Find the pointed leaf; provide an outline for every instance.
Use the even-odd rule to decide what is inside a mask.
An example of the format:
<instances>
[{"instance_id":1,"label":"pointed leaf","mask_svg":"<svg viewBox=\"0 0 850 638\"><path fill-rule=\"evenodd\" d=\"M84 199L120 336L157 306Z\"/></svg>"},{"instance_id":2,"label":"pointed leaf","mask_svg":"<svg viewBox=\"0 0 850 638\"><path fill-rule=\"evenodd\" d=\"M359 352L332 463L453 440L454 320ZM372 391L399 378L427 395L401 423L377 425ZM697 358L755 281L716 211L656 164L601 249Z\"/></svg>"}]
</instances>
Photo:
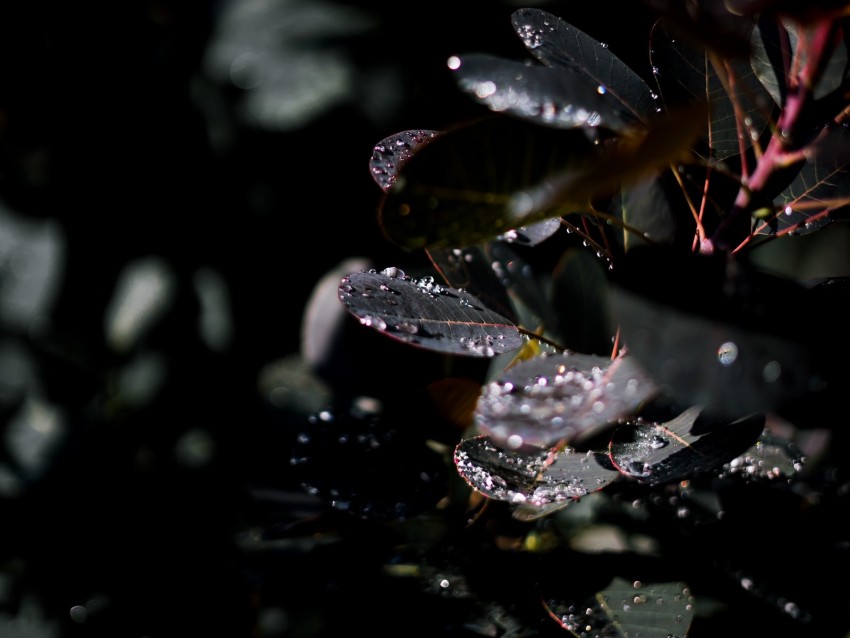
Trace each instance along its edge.
<instances>
[{"instance_id":1,"label":"pointed leaf","mask_svg":"<svg viewBox=\"0 0 850 638\"><path fill-rule=\"evenodd\" d=\"M643 402L656 392L656 385L629 356L621 356L615 359L585 354L554 354L541 356L515 364L501 376L484 387L476 409L475 424L482 433L490 435L497 444L515 448L524 445L546 447L562 441L568 442L590 436L608 424L632 413Z\"/></svg>"},{"instance_id":2,"label":"pointed leaf","mask_svg":"<svg viewBox=\"0 0 850 638\"><path fill-rule=\"evenodd\" d=\"M469 53L455 58L457 62L452 65L459 88L474 97L493 111L506 113L546 126L561 128L603 127L615 131L623 131L634 121L624 110L622 103L603 86L575 68L534 66L520 62L480 53Z\"/></svg>"},{"instance_id":3,"label":"pointed leaf","mask_svg":"<svg viewBox=\"0 0 850 638\"><path fill-rule=\"evenodd\" d=\"M647 243L673 244L676 234L677 220L668 194L663 184L661 175L652 176L623 190L619 198L619 212L624 224L623 239L624 248L628 251L633 245L643 245Z\"/></svg>"},{"instance_id":4,"label":"pointed leaf","mask_svg":"<svg viewBox=\"0 0 850 638\"><path fill-rule=\"evenodd\" d=\"M761 414L745 418L728 424L715 425L706 433L694 434L694 426L702 409L698 406L687 410L674 419L663 424L633 422L618 428L610 442L609 451L612 462L623 474L652 485L683 480L713 471L719 471L725 463L729 462L752 446L764 430L765 417Z\"/></svg>"},{"instance_id":5,"label":"pointed leaf","mask_svg":"<svg viewBox=\"0 0 850 638\"><path fill-rule=\"evenodd\" d=\"M659 109L655 96L641 76L620 60L609 48L562 19L547 12L536 8L524 8L515 12L512 17L513 26L529 51L542 62L555 70L561 70L584 74L594 87L601 88L605 95L610 95L619 101L624 111L630 114L632 121L645 121L654 115Z\"/></svg>"},{"instance_id":6,"label":"pointed leaf","mask_svg":"<svg viewBox=\"0 0 850 638\"><path fill-rule=\"evenodd\" d=\"M764 481L787 480L797 475L803 468L805 459L803 453L793 442L771 434L768 430L765 430L754 444L746 452L726 463L724 475L738 475L749 481L757 480Z\"/></svg>"},{"instance_id":7,"label":"pointed leaf","mask_svg":"<svg viewBox=\"0 0 850 638\"><path fill-rule=\"evenodd\" d=\"M515 229L509 230L497 238L507 243L515 244L525 246L536 246L553 236L562 226L560 216L548 219Z\"/></svg>"},{"instance_id":8,"label":"pointed leaf","mask_svg":"<svg viewBox=\"0 0 850 638\"><path fill-rule=\"evenodd\" d=\"M374 270L350 274L342 280L339 286L339 299L361 323L400 341L426 349L452 354L479 357L490 357L520 348L524 341L518 330L509 320L482 306L475 297L457 289L443 287L434 283L433 277L410 278L397 268L389 268L379 272Z\"/></svg>"}]
</instances>

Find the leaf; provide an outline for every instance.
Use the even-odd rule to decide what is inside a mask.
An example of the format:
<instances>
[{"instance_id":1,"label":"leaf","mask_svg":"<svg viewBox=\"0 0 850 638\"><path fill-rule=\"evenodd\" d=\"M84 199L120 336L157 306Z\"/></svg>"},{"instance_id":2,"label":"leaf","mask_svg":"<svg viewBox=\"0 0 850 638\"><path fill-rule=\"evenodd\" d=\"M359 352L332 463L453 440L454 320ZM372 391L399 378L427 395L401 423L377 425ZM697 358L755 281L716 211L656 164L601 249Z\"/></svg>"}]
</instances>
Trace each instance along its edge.
<instances>
[{"instance_id":1,"label":"leaf","mask_svg":"<svg viewBox=\"0 0 850 638\"><path fill-rule=\"evenodd\" d=\"M490 357L520 348L524 341L518 330L509 320L482 306L476 298L460 290L444 287L434 283L433 277L411 278L396 268L387 268L380 272L373 269L366 272L353 273L343 278L339 286L339 299L360 322L394 339L419 347L448 354L478 357Z\"/></svg>"},{"instance_id":2,"label":"leaf","mask_svg":"<svg viewBox=\"0 0 850 638\"><path fill-rule=\"evenodd\" d=\"M529 247L538 245L551 237L561 228L561 217L555 217L548 219L515 229L509 230L497 238L507 243L515 244Z\"/></svg>"},{"instance_id":3,"label":"leaf","mask_svg":"<svg viewBox=\"0 0 850 638\"><path fill-rule=\"evenodd\" d=\"M750 63L758 78L777 104L784 105L788 88L787 81L789 70L793 68L799 69L806 65L812 32L806 25L799 25L787 17L770 16L759 20L752 34L752 50ZM813 93L815 99L820 99L833 92L843 84L848 67L847 47L843 41L839 41L822 71L818 83L814 88ZM802 34L804 41L799 40Z\"/></svg>"},{"instance_id":4,"label":"leaf","mask_svg":"<svg viewBox=\"0 0 850 638\"><path fill-rule=\"evenodd\" d=\"M764 430L765 417L760 414L740 419L732 423L715 425L707 433L694 433L694 427L702 407L692 407L670 421L663 424L632 422L617 429L609 443L609 454L614 465L625 475L645 483L654 485L683 480L717 470L752 446Z\"/></svg>"},{"instance_id":5,"label":"leaf","mask_svg":"<svg viewBox=\"0 0 850 638\"><path fill-rule=\"evenodd\" d=\"M669 196L664 187L661 176L651 176L623 190L618 198L619 212L624 225L623 238L624 249L628 251L633 245L642 245L648 242L652 243L673 244L676 234L677 221Z\"/></svg>"},{"instance_id":6,"label":"leaf","mask_svg":"<svg viewBox=\"0 0 850 638\"><path fill-rule=\"evenodd\" d=\"M702 104L693 104L657 117L649 127L601 146L592 145L579 131L541 128L510 117L491 117L440 136L412 157L379 206L379 223L389 240L408 250L435 247L469 246L494 238L510 230L579 210L588 210L592 199L606 196L690 155L690 146L701 130Z\"/></svg>"},{"instance_id":7,"label":"leaf","mask_svg":"<svg viewBox=\"0 0 850 638\"><path fill-rule=\"evenodd\" d=\"M590 493L601 489L619 477L619 472L606 468L607 460L604 455L590 452L580 453L571 448L557 451L533 447L514 449L499 446L490 437L483 435L461 441L455 448L454 461L459 474L471 487L491 499L524 505L526 516L530 508L541 511L541 515L557 510L551 506L558 506L566 501L579 499Z\"/></svg>"},{"instance_id":8,"label":"leaf","mask_svg":"<svg viewBox=\"0 0 850 638\"><path fill-rule=\"evenodd\" d=\"M546 354L518 363L483 388L475 413L475 424L479 431L492 437L495 443L516 449L523 445L546 447L562 442L576 441L594 434L608 424L634 411L657 391L656 385L629 356L622 355L613 360L606 357L582 354Z\"/></svg>"},{"instance_id":9,"label":"leaf","mask_svg":"<svg viewBox=\"0 0 850 638\"><path fill-rule=\"evenodd\" d=\"M694 600L685 582L650 583L646 584L615 577L608 586L596 595L601 607L624 637L639 635L643 638L668 638L687 635L694 616Z\"/></svg>"},{"instance_id":10,"label":"leaf","mask_svg":"<svg viewBox=\"0 0 850 638\"><path fill-rule=\"evenodd\" d=\"M549 175L568 173L587 173L586 164L598 156L599 151L580 131L542 128L514 118L492 116L447 132L429 143L412 157L379 206L378 220L386 238L405 249L469 246L493 239L514 229L557 216L552 210L524 212L512 204L515 197L521 197L524 190ZM583 193L580 201L574 202L577 209L586 206L586 197Z\"/></svg>"},{"instance_id":11,"label":"leaf","mask_svg":"<svg viewBox=\"0 0 850 638\"><path fill-rule=\"evenodd\" d=\"M540 9L524 8L516 11L512 16L513 26L529 51L540 61L554 70L584 75L594 90L602 90L604 95L609 95L618 100L624 113L630 114L631 123L646 121L660 110L654 95L642 77L623 62L606 46L560 18Z\"/></svg>"},{"instance_id":12,"label":"leaf","mask_svg":"<svg viewBox=\"0 0 850 638\"><path fill-rule=\"evenodd\" d=\"M564 251L556 267L552 280L552 305L561 310L558 314L557 333L559 342L572 351L596 354L610 352L612 340L615 330L611 323L607 270L598 257L587 249L572 248Z\"/></svg>"},{"instance_id":13,"label":"leaf","mask_svg":"<svg viewBox=\"0 0 850 638\"><path fill-rule=\"evenodd\" d=\"M401 169L417 150L438 136L442 132L431 130L407 130L392 135L382 140L374 146L369 165L371 175L381 189L386 192L395 181Z\"/></svg>"},{"instance_id":14,"label":"leaf","mask_svg":"<svg viewBox=\"0 0 850 638\"><path fill-rule=\"evenodd\" d=\"M612 287L612 312L629 353L682 405L705 405L735 419L743 414L777 410L786 404L817 392L823 384L812 336L798 330L809 321L806 289L795 282L754 269L741 262L731 262L723 255L694 255L660 247L640 247L625 256Z\"/></svg>"},{"instance_id":15,"label":"leaf","mask_svg":"<svg viewBox=\"0 0 850 638\"><path fill-rule=\"evenodd\" d=\"M678 95L673 101L688 100L708 101L709 108L703 134L710 151L710 159L721 162L740 153L751 146L754 139L766 129L772 105L770 96L750 67L748 61L737 57L723 61L726 70L720 76L711 58L704 49L697 49L689 42L675 39L660 21L652 31L652 64L665 99Z\"/></svg>"},{"instance_id":16,"label":"leaf","mask_svg":"<svg viewBox=\"0 0 850 638\"><path fill-rule=\"evenodd\" d=\"M850 181L847 176L850 169L850 154L847 149L850 144L850 132L843 125L825 129L824 137L805 149L805 162L792 182L774 202L776 213L768 219L757 222L754 233L758 235L806 234L822 228L835 220L833 212L850 205Z\"/></svg>"},{"instance_id":17,"label":"leaf","mask_svg":"<svg viewBox=\"0 0 850 638\"><path fill-rule=\"evenodd\" d=\"M536 66L481 53L470 53L456 57L457 62L453 66L459 88L495 112L509 114L541 125L558 128L605 128L615 131L623 131L633 124L628 114L623 112L623 105L606 88L574 69Z\"/></svg>"},{"instance_id":18,"label":"leaf","mask_svg":"<svg viewBox=\"0 0 850 638\"><path fill-rule=\"evenodd\" d=\"M804 466L804 456L798 447L792 442L777 436L772 435L769 431L765 430L754 444L742 454L725 464L725 470L724 475L739 476L748 481L760 480L764 481L787 480L797 475Z\"/></svg>"},{"instance_id":19,"label":"leaf","mask_svg":"<svg viewBox=\"0 0 850 638\"><path fill-rule=\"evenodd\" d=\"M552 619L574 636L581 638L588 636L604 636L608 638L627 638L637 636L649 638L681 638L687 635L694 616L694 598L686 584L681 582L644 583L615 576L608 585L589 598L581 600L556 600L550 597L543 601L544 608Z\"/></svg>"},{"instance_id":20,"label":"leaf","mask_svg":"<svg viewBox=\"0 0 850 638\"><path fill-rule=\"evenodd\" d=\"M501 241L493 241L462 249L435 248L427 250L432 262L450 285L472 294L487 305L517 323L522 315L522 324L533 330L544 327L550 330L555 324L555 319L548 299L532 268L515 250Z\"/></svg>"}]
</instances>

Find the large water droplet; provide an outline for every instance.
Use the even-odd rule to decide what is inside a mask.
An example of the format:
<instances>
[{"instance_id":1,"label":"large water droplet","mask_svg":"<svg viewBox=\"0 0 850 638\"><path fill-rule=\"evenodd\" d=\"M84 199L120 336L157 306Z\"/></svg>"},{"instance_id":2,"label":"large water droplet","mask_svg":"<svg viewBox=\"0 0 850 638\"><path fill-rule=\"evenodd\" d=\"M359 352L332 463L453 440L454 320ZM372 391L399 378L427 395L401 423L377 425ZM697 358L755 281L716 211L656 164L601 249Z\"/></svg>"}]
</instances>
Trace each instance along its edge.
<instances>
[{"instance_id":1,"label":"large water droplet","mask_svg":"<svg viewBox=\"0 0 850 638\"><path fill-rule=\"evenodd\" d=\"M724 343L719 347L717 352L718 360L723 366L729 366L734 363L738 356L738 347L734 342L730 341Z\"/></svg>"}]
</instances>

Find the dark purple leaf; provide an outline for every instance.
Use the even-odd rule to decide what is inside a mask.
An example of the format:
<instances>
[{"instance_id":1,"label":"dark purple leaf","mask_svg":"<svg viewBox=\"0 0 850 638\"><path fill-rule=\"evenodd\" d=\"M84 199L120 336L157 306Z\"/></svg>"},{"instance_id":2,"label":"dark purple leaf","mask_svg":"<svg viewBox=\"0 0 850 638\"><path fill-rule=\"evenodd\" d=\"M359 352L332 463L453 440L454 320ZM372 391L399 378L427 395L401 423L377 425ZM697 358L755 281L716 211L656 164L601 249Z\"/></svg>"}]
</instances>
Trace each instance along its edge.
<instances>
[{"instance_id":1,"label":"dark purple leaf","mask_svg":"<svg viewBox=\"0 0 850 638\"><path fill-rule=\"evenodd\" d=\"M481 432L492 437L497 444L516 449L523 445L547 447L563 441L570 442L591 436L610 423L632 413L657 391L655 383L640 368L632 358L622 355L613 360L607 357L581 354L545 354L515 364L501 376L484 387L476 409L475 424Z\"/></svg>"},{"instance_id":2,"label":"dark purple leaf","mask_svg":"<svg viewBox=\"0 0 850 638\"><path fill-rule=\"evenodd\" d=\"M565 348L577 352L600 354L610 350L615 331L611 321L609 303L609 284L607 278L607 269L600 258L586 248L571 248L562 253L552 277L552 305L562 310L558 313L557 332L558 340Z\"/></svg>"},{"instance_id":3,"label":"dark purple leaf","mask_svg":"<svg viewBox=\"0 0 850 638\"><path fill-rule=\"evenodd\" d=\"M438 136L442 132L431 130L408 130L397 133L386 138L374 146L369 165L371 175L381 189L386 192L395 181L399 172L405 164L416 151Z\"/></svg>"},{"instance_id":4,"label":"dark purple leaf","mask_svg":"<svg viewBox=\"0 0 850 638\"><path fill-rule=\"evenodd\" d=\"M338 288L340 300L361 323L400 341L426 349L458 355L477 357L490 357L520 348L525 342L515 325L507 319L481 305L480 301L466 292L437 284L433 277L411 278L396 268L387 268L380 272L373 269L366 272L353 273L342 279Z\"/></svg>"},{"instance_id":5,"label":"dark purple leaf","mask_svg":"<svg viewBox=\"0 0 850 638\"><path fill-rule=\"evenodd\" d=\"M515 323L519 322L533 330L543 327L549 331L555 324L553 310L543 288L531 266L511 247L500 241L492 241L470 247L459 249L436 248L427 250L432 263L452 287L461 289L479 299L488 307L511 319Z\"/></svg>"},{"instance_id":6,"label":"dark purple leaf","mask_svg":"<svg viewBox=\"0 0 850 638\"><path fill-rule=\"evenodd\" d=\"M724 465L724 475L739 476L748 481L759 480L764 481L787 480L795 476L802 470L804 463L804 456L797 446L790 441L773 435L768 431L764 431L755 444L742 454Z\"/></svg>"},{"instance_id":7,"label":"dark purple leaf","mask_svg":"<svg viewBox=\"0 0 850 638\"><path fill-rule=\"evenodd\" d=\"M609 48L558 17L537 8L524 8L515 12L512 17L513 26L531 54L554 71L584 74L594 89L614 98L619 102L624 113L628 113L632 122L645 121L654 116L660 109L651 90L642 77L619 59Z\"/></svg>"},{"instance_id":8,"label":"dark purple leaf","mask_svg":"<svg viewBox=\"0 0 850 638\"><path fill-rule=\"evenodd\" d=\"M600 127L622 132L635 122L624 110L622 103L603 86L575 68L535 66L481 53L470 53L454 58L458 61L452 66L460 89L474 97L494 112L505 113L545 126L557 128L591 128Z\"/></svg>"},{"instance_id":9,"label":"dark purple leaf","mask_svg":"<svg viewBox=\"0 0 850 638\"><path fill-rule=\"evenodd\" d=\"M691 42L694 46L707 47L726 59L739 58L746 58L749 52L749 36L752 23L751 14L755 11L739 6L733 13L728 6L736 0L692 0L686 3L679 0L642 0L653 9L679 38ZM737 5L745 5L749 0L737 0Z\"/></svg>"},{"instance_id":10,"label":"dark purple leaf","mask_svg":"<svg viewBox=\"0 0 850 638\"><path fill-rule=\"evenodd\" d=\"M843 126L836 126L825 130L825 134L821 140L809 146L804 152L806 160L794 180L779 196L775 202L776 213L768 219L756 222L755 235L791 234L800 235L816 231L836 220L835 211L850 205L850 180L847 175L850 170L850 131Z\"/></svg>"},{"instance_id":11,"label":"dark purple leaf","mask_svg":"<svg viewBox=\"0 0 850 638\"><path fill-rule=\"evenodd\" d=\"M583 175L592 183L588 164L596 162L601 150L592 144L581 131L543 128L515 118L492 116L447 132L428 143L404 167L403 176L389 189L379 207L379 222L386 237L405 249L469 246L494 239L512 230L558 216L555 210L527 210L524 190L549 176L562 175ZM583 192L568 210L583 209L587 207L587 192ZM563 197L558 206L566 209L567 203Z\"/></svg>"},{"instance_id":12,"label":"dark purple leaf","mask_svg":"<svg viewBox=\"0 0 850 638\"><path fill-rule=\"evenodd\" d=\"M669 638L687 635L695 613L694 598L684 582L645 583L616 576L605 588L587 598L578 600L544 597L544 607L551 618L575 637L595 636L611 638L620 638L624 636L644 636L654 638Z\"/></svg>"},{"instance_id":13,"label":"dark purple leaf","mask_svg":"<svg viewBox=\"0 0 850 638\"><path fill-rule=\"evenodd\" d=\"M756 76L746 59L736 58L725 60L721 77L715 66L715 62L705 50L694 48L693 43L673 37L660 22L652 32L652 63L664 100L675 103L681 100L708 100L709 108L703 135L711 153L710 160L721 161L737 155L752 145L754 139L766 129L773 104L770 95Z\"/></svg>"},{"instance_id":14,"label":"dark purple leaf","mask_svg":"<svg viewBox=\"0 0 850 638\"><path fill-rule=\"evenodd\" d=\"M623 234L623 246L627 252L633 245L644 245L648 243L673 244L675 238L677 225L681 223L674 212L673 204L660 176L651 176L646 179L622 191L616 201L618 205L618 214L624 225Z\"/></svg>"},{"instance_id":15,"label":"dark purple leaf","mask_svg":"<svg viewBox=\"0 0 850 638\"><path fill-rule=\"evenodd\" d=\"M662 483L679 481L714 471L719 472L723 465L751 447L763 432L765 419L761 414L745 418L729 424L714 425L707 433L694 434L694 426L703 408L693 406L668 423L656 424L636 421L618 428L610 442L609 451L612 462L625 475L653 485Z\"/></svg>"},{"instance_id":16,"label":"dark purple leaf","mask_svg":"<svg viewBox=\"0 0 850 638\"><path fill-rule=\"evenodd\" d=\"M570 448L559 451L530 447L511 449L500 447L489 437L484 435L463 440L455 447L454 460L459 474L474 489L492 499L523 505L526 518L532 509L538 511L541 516L556 510L567 501L579 499L590 493L601 489L620 476L616 470L605 467L608 463L604 455L592 452L582 453Z\"/></svg>"},{"instance_id":17,"label":"dark purple leaf","mask_svg":"<svg viewBox=\"0 0 850 638\"><path fill-rule=\"evenodd\" d=\"M776 410L787 403L819 391L824 382L818 368L814 337L798 329L809 321L806 288L792 281L753 269L742 262L731 261L724 255L704 256L658 247L636 248L625 256L612 290L612 311L629 353L682 405L701 405L734 418L744 414Z\"/></svg>"}]
</instances>

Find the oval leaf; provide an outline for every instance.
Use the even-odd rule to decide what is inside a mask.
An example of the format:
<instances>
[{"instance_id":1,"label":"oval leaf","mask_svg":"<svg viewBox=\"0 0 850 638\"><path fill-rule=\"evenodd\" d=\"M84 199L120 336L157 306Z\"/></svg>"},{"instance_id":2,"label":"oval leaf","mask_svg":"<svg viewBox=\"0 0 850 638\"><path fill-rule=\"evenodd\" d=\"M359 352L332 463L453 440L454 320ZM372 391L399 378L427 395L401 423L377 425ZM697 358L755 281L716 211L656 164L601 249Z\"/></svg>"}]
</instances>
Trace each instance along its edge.
<instances>
[{"instance_id":1,"label":"oval leaf","mask_svg":"<svg viewBox=\"0 0 850 638\"><path fill-rule=\"evenodd\" d=\"M624 111L622 103L604 86L572 68L552 68L527 64L481 53L472 53L457 57L457 64L453 66L459 87L495 112L503 112L547 126L558 128L604 127L616 131L625 130L634 120Z\"/></svg>"},{"instance_id":2,"label":"oval leaf","mask_svg":"<svg viewBox=\"0 0 850 638\"><path fill-rule=\"evenodd\" d=\"M386 192L395 181L399 172L404 165L417 150L438 136L442 132L431 130L408 130L397 133L386 138L374 146L369 165L371 175L381 189Z\"/></svg>"},{"instance_id":3,"label":"oval leaf","mask_svg":"<svg viewBox=\"0 0 850 638\"><path fill-rule=\"evenodd\" d=\"M609 445L610 458L616 467L625 475L653 485L687 479L719 469L752 446L763 432L765 421L764 415L759 414L727 424L716 425L707 433L695 434L693 429L702 408L694 407L687 410L674 419L664 424L633 422L618 428Z\"/></svg>"},{"instance_id":4,"label":"oval leaf","mask_svg":"<svg viewBox=\"0 0 850 638\"><path fill-rule=\"evenodd\" d=\"M613 360L606 357L581 354L545 354L513 365L503 376L485 385L476 408L475 423L481 432L489 435L498 443L514 448L524 445L545 447L590 436L606 425L632 413L643 402L656 392L655 383L626 355Z\"/></svg>"},{"instance_id":5,"label":"oval leaf","mask_svg":"<svg viewBox=\"0 0 850 638\"><path fill-rule=\"evenodd\" d=\"M606 46L560 18L540 9L524 8L515 12L512 17L513 26L529 51L543 63L560 71L584 74L593 87L614 98L622 105L622 113L628 113L633 122L645 120L660 110L648 85L639 75L621 60Z\"/></svg>"},{"instance_id":6,"label":"oval leaf","mask_svg":"<svg viewBox=\"0 0 850 638\"><path fill-rule=\"evenodd\" d=\"M520 348L525 341L516 327L509 320L482 306L480 301L466 292L436 284L433 277L414 278L406 276L399 268L388 268L380 272L373 270L351 274L343 278L338 288L339 299L361 323L400 341L426 349L452 354L479 357L490 357Z\"/></svg>"}]
</instances>

